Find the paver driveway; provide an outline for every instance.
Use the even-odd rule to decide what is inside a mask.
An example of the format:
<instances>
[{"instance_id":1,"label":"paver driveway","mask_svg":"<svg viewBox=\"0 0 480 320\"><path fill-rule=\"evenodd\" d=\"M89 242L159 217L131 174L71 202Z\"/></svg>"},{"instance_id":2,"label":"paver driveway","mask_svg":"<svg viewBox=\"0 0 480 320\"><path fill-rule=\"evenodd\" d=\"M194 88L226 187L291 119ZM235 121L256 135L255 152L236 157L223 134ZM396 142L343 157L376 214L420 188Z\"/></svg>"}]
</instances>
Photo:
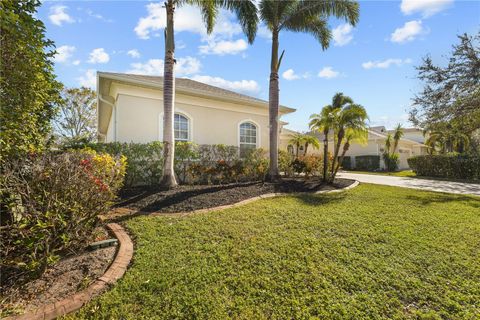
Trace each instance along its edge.
<instances>
[{"instance_id":1,"label":"paver driveway","mask_svg":"<svg viewBox=\"0 0 480 320\"><path fill-rule=\"evenodd\" d=\"M465 194L480 195L480 184L457 182L424 179L422 178L399 177L391 176L374 175L340 172L336 176L343 178L359 180L359 182L376 184L394 186L425 190L461 194Z\"/></svg>"}]
</instances>

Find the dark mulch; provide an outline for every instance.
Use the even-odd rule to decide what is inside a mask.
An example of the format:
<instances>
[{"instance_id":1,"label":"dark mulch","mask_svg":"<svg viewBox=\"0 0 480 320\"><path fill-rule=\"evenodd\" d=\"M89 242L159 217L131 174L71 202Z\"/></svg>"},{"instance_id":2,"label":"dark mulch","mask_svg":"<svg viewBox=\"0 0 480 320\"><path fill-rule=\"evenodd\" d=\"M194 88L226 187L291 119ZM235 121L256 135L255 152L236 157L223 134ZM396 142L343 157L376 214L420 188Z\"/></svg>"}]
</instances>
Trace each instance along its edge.
<instances>
[{"instance_id":1,"label":"dark mulch","mask_svg":"<svg viewBox=\"0 0 480 320\"><path fill-rule=\"evenodd\" d=\"M184 212L232 204L257 196L270 193L278 193L313 192L321 190L332 190L342 188L350 185L355 181L346 179L336 179L332 185L323 184L320 179L309 179L309 180L289 178L284 178L281 182L275 183L265 183L261 182L229 184L212 186L204 185L197 185L193 186L183 185L171 190L163 190L156 188L138 187L122 191L116 207L121 207L143 212L163 212L167 213Z\"/></svg>"},{"instance_id":2,"label":"dark mulch","mask_svg":"<svg viewBox=\"0 0 480 320\"><path fill-rule=\"evenodd\" d=\"M1 288L0 297L0 318L9 315L23 313L37 308L42 305L56 302L74 294L88 287L91 283L104 274L106 270L110 265L115 255L116 247L108 247L91 251L83 250L72 256L66 257L45 271L38 279L32 280L22 285L15 285ZM111 238L103 228L100 228L95 231L96 235L95 241Z\"/></svg>"}]
</instances>

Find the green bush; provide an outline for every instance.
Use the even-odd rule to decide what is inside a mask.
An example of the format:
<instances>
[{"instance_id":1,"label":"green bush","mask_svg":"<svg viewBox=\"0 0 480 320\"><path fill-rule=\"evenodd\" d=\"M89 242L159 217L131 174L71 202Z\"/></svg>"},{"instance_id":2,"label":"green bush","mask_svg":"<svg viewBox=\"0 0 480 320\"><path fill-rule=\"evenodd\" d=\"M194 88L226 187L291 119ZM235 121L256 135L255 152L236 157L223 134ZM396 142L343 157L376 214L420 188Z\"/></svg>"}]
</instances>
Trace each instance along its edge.
<instances>
[{"instance_id":1,"label":"green bush","mask_svg":"<svg viewBox=\"0 0 480 320\"><path fill-rule=\"evenodd\" d=\"M410 167L418 176L423 176L440 177L456 179L461 179L480 180L480 157L459 155L425 155L423 156L417 156L410 158L407 160Z\"/></svg>"},{"instance_id":2,"label":"green bush","mask_svg":"<svg viewBox=\"0 0 480 320\"><path fill-rule=\"evenodd\" d=\"M293 161L291 165L294 172L298 174L304 174L306 178L313 176L321 176L323 169L323 161L321 156L309 155L303 156L297 158Z\"/></svg>"},{"instance_id":3,"label":"green bush","mask_svg":"<svg viewBox=\"0 0 480 320\"><path fill-rule=\"evenodd\" d=\"M114 158L107 154L98 154L92 150L55 153L37 154L4 163L0 180L1 230L1 265L2 281L14 281L21 275L25 276L35 274L56 261L62 253L69 252L85 245L85 239L89 237L97 221L97 216L107 212L117 192L122 185L125 172L125 158Z\"/></svg>"},{"instance_id":4,"label":"green bush","mask_svg":"<svg viewBox=\"0 0 480 320\"><path fill-rule=\"evenodd\" d=\"M279 163L279 171L288 177L289 176L293 175L294 171L293 170L292 163L294 160L294 155L284 150L279 150L278 165Z\"/></svg>"},{"instance_id":5,"label":"green bush","mask_svg":"<svg viewBox=\"0 0 480 320\"><path fill-rule=\"evenodd\" d=\"M390 154L388 153L384 153L383 156L383 158L385 166L386 171L391 171L389 172L395 171L398 169L400 160L399 159L399 154L395 153Z\"/></svg>"},{"instance_id":6,"label":"green bush","mask_svg":"<svg viewBox=\"0 0 480 320\"><path fill-rule=\"evenodd\" d=\"M376 155L366 155L362 156L356 156L355 159L355 169L357 170L372 171L378 170L380 167L380 156Z\"/></svg>"}]
</instances>

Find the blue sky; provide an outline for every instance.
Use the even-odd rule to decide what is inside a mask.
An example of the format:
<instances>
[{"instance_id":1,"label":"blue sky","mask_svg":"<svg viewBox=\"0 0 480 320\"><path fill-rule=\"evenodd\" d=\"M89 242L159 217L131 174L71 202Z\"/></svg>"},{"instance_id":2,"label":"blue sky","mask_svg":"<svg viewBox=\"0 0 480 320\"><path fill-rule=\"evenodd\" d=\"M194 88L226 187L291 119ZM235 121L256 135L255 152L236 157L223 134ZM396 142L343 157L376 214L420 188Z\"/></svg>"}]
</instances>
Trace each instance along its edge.
<instances>
[{"instance_id":1,"label":"blue sky","mask_svg":"<svg viewBox=\"0 0 480 320\"><path fill-rule=\"evenodd\" d=\"M360 1L360 23L353 28L333 18L329 21L335 36L328 50L324 52L312 36L285 32L280 36L280 47L285 53L280 72L280 103L297 109L296 113L284 117L291 129L303 131L307 130L308 117L330 102L335 92L343 92L367 108L371 125L385 125L390 128L399 122L408 127L407 114L412 96L422 87L416 79L415 66L419 65L422 57L429 53L435 61L444 63L452 45L457 42L456 35L464 32L472 34L480 30L480 1L429 0L405 0L401 1ZM39 10L38 17L45 22L48 37L55 41L59 53L55 59L55 70L59 80L68 86L94 86L95 70L162 75L164 42L163 29L165 23L164 10L159 1L45 1ZM176 12L177 76L190 78L261 98L267 100L271 42L266 28L261 25L254 44L248 45L234 16L228 12L221 12L213 34L207 36L197 8L183 7Z\"/></svg>"}]
</instances>

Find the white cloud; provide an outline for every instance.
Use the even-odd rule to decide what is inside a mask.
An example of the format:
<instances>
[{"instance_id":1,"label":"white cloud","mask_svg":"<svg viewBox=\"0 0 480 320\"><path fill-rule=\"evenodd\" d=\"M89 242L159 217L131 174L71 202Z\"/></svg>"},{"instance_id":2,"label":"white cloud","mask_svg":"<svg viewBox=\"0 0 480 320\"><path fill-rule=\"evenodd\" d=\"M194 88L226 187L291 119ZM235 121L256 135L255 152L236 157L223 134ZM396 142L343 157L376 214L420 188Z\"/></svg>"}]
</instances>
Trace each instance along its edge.
<instances>
[{"instance_id":1,"label":"white cloud","mask_svg":"<svg viewBox=\"0 0 480 320\"><path fill-rule=\"evenodd\" d=\"M414 40L417 36L426 32L422 26L422 21L418 20L413 20L415 21L410 21L405 23L403 27L399 28L397 28L391 35L391 39L389 39L393 42L399 43L403 43Z\"/></svg>"},{"instance_id":2,"label":"white cloud","mask_svg":"<svg viewBox=\"0 0 480 320\"><path fill-rule=\"evenodd\" d=\"M78 66L79 65L81 61L79 60L75 60L74 62L73 60L73 65Z\"/></svg>"},{"instance_id":3,"label":"white cloud","mask_svg":"<svg viewBox=\"0 0 480 320\"><path fill-rule=\"evenodd\" d=\"M146 5L147 11L147 16L140 18L134 30L138 37L142 39L146 39L150 38L150 33L155 31L162 30L166 27L166 13L162 3L151 3ZM187 31L199 34L203 36L207 35L206 29L201 15L201 11L194 7L187 5L175 9L175 32ZM231 37L242 32L240 25L238 23L232 22L233 18L232 14L226 11L222 10L219 13L212 35L222 35Z\"/></svg>"},{"instance_id":4,"label":"white cloud","mask_svg":"<svg viewBox=\"0 0 480 320\"><path fill-rule=\"evenodd\" d=\"M362 63L362 67L365 69L370 69L377 68L384 69L388 68L392 65L400 66L402 65L411 63L413 61L410 59L403 59L405 60L399 59L395 59L391 58L381 61L370 61Z\"/></svg>"},{"instance_id":5,"label":"white cloud","mask_svg":"<svg viewBox=\"0 0 480 320\"><path fill-rule=\"evenodd\" d=\"M295 80L300 79L300 76L296 74L295 73L293 69L289 69L282 73L282 77L287 80Z\"/></svg>"},{"instance_id":6,"label":"white cloud","mask_svg":"<svg viewBox=\"0 0 480 320\"><path fill-rule=\"evenodd\" d=\"M113 22L113 20L112 19L108 19L103 16L100 14L94 12L90 9L86 9L85 11L87 15L93 18L104 21L105 22Z\"/></svg>"},{"instance_id":7,"label":"white cloud","mask_svg":"<svg viewBox=\"0 0 480 320\"><path fill-rule=\"evenodd\" d=\"M205 83L211 85L238 92L248 94L257 94L260 90L259 86L257 82L253 80L247 80L231 81L218 77L196 75L190 79L197 81Z\"/></svg>"},{"instance_id":8,"label":"white cloud","mask_svg":"<svg viewBox=\"0 0 480 320\"><path fill-rule=\"evenodd\" d=\"M54 61L57 63L67 63L71 57L72 57L73 53L76 49L74 46L64 45L57 48L56 49L57 53L55 54Z\"/></svg>"},{"instance_id":9,"label":"white cloud","mask_svg":"<svg viewBox=\"0 0 480 320\"><path fill-rule=\"evenodd\" d=\"M108 53L106 52L105 52L104 48L97 48L91 51L88 62L91 63L105 63L109 62L110 58Z\"/></svg>"},{"instance_id":10,"label":"white cloud","mask_svg":"<svg viewBox=\"0 0 480 320\"><path fill-rule=\"evenodd\" d=\"M453 0L402 0L400 7L402 12L406 15L409 15L418 12L422 14L424 18L429 17L447 8L453 3Z\"/></svg>"},{"instance_id":11,"label":"white cloud","mask_svg":"<svg viewBox=\"0 0 480 320\"><path fill-rule=\"evenodd\" d=\"M150 75L163 75L164 67L164 60L160 59L151 59L144 63L131 63L131 69L126 72L128 73ZM195 58L189 56L184 58L178 58L175 67L175 72L176 76L180 76L191 75L199 72L201 68L201 62Z\"/></svg>"},{"instance_id":12,"label":"white cloud","mask_svg":"<svg viewBox=\"0 0 480 320\"><path fill-rule=\"evenodd\" d=\"M96 70L92 69L88 69L83 76L78 77L77 80L80 86L87 87L94 89L96 88Z\"/></svg>"},{"instance_id":13,"label":"white cloud","mask_svg":"<svg viewBox=\"0 0 480 320\"><path fill-rule=\"evenodd\" d=\"M328 79L330 79L338 77L341 74L337 71L333 70L333 68L329 66L326 67L325 67L318 73L318 77Z\"/></svg>"},{"instance_id":14,"label":"white cloud","mask_svg":"<svg viewBox=\"0 0 480 320\"><path fill-rule=\"evenodd\" d=\"M214 40L209 40L207 44L199 46L200 54L206 54L223 55L230 54L234 55L239 53L247 49L248 45L246 41L242 39L239 39L234 41L222 40L218 41Z\"/></svg>"},{"instance_id":15,"label":"white cloud","mask_svg":"<svg viewBox=\"0 0 480 320\"><path fill-rule=\"evenodd\" d=\"M349 24L342 24L332 30L332 34L335 46L343 46L349 43L350 43L353 38L353 36L351 33L353 29L353 27Z\"/></svg>"},{"instance_id":16,"label":"white cloud","mask_svg":"<svg viewBox=\"0 0 480 320\"><path fill-rule=\"evenodd\" d=\"M413 125L408 121L409 117L410 116L406 113L403 114L399 115L386 115L374 117L372 119L369 123L370 126L384 126L388 129L393 129L396 125L400 123L404 127L409 127Z\"/></svg>"},{"instance_id":17,"label":"white cloud","mask_svg":"<svg viewBox=\"0 0 480 320\"><path fill-rule=\"evenodd\" d=\"M263 25L260 25L257 31L257 35L263 38L270 39L272 38L272 34L268 27L262 24Z\"/></svg>"},{"instance_id":18,"label":"white cloud","mask_svg":"<svg viewBox=\"0 0 480 320\"><path fill-rule=\"evenodd\" d=\"M67 6L59 5L55 5L50 8L50 13L49 18L52 23L58 26L61 26L64 22L67 23L72 23L76 21L65 11L69 8Z\"/></svg>"},{"instance_id":19,"label":"white cloud","mask_svg":"<svg viewBox=\"0 0 480 320\"><path fill-rule=\"evenodd\" d=\"M140 58L140 52L136 49L132 49L127 52L127 55L133 58Z\"/></svg>"}]
</instances>

